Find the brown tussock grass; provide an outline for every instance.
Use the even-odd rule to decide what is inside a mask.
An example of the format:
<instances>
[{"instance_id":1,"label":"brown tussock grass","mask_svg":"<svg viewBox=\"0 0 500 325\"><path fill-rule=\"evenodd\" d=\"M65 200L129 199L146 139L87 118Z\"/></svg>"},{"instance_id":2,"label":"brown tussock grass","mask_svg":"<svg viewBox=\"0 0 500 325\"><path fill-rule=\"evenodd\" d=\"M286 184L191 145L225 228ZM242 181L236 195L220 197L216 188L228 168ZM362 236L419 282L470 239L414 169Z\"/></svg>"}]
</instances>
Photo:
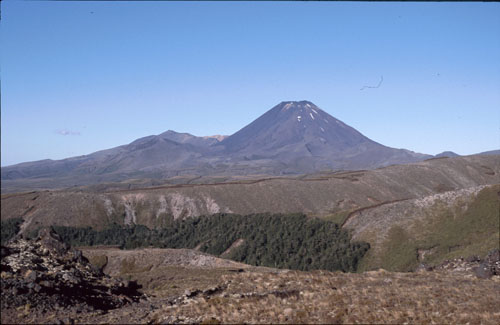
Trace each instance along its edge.
<instances>
[{"instance_id":1,"label":"brown tussock grass","mask_svg":"<svg viewBox=\"0 0 500 325\"><path fill-rule=\"evenodd\" d=\"M290 324L313 323L468 323L498 324L500 320L498 309L500 284L496 279L482 280L462 275L429 272L419 273L394 273L383 271L378 271L361 274L347 274L327 272L310 272L289 271L285 272L252 272L224 275L220 279L222 283L230 284L226 290L216 297L209 297L203 300L196 297L196 311L192 305L179 305L171 307L179 315L196 320L200 315L213 317L223 323L286 323ZM283 297L276 293L277 289L281 292L297 291L298 295Z\"/></svg>"}]
</instances>

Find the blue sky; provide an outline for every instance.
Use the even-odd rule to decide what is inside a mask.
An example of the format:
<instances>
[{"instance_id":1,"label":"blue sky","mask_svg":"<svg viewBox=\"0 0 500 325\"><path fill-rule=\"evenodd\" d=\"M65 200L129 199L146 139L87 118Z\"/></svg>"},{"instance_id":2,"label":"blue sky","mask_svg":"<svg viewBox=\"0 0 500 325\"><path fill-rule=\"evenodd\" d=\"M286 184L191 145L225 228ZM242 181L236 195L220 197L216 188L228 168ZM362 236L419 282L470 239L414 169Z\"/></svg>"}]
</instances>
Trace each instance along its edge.
<instances>
[{"instance_id":1,"label":"blue sky","mask_svg":"<svg viewBox=\"0 0 500 325\"><path fill-rule=\"evenodd\" d=\"M370 138L384 145L432 154L447 150L468 154L500 148L500 3L242 2L36 2L2 1L1 6L1 166L42 159L59 159L88 153L128 143L140 137L172 130L200 135L232 134L280 102L288 100L309 100ZM379 88L360 88L379 84L382 75L383 81Z\"/></svg>"}]
</instances>

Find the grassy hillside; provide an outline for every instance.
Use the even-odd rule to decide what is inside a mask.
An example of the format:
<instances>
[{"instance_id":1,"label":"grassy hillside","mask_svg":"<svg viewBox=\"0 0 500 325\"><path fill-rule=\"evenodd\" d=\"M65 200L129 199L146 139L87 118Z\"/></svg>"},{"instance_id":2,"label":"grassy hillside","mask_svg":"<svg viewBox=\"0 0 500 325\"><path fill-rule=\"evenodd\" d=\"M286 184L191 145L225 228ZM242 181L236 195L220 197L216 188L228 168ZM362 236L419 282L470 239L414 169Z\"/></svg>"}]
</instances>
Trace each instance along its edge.
<instances>
[{"instance_id":1,"label":"grassy hillside","mask_svg":"<svg viewBox=\"0 0 500 325\"><path fill-rule=\"evenodd\" d=\"M421 207L422 217L415 216L409 225L396 222L388 229L387 234L374 249L370 251L360 265L360 270L365 270L382 267L388 270L399 271L413 271L421 262L431 266L448 259L477 255L483 257L491 250L499 247L500 211L499 201L500 185L483 188L476 195L456 197L451 205L449 201L442 199L437 199L427 207ZM363 235L359 234L356 238L363 238L371 243L376 242L374 233L366 231ZM398 210L393 205L392 210Z\"/></svg>"}]
</instances>

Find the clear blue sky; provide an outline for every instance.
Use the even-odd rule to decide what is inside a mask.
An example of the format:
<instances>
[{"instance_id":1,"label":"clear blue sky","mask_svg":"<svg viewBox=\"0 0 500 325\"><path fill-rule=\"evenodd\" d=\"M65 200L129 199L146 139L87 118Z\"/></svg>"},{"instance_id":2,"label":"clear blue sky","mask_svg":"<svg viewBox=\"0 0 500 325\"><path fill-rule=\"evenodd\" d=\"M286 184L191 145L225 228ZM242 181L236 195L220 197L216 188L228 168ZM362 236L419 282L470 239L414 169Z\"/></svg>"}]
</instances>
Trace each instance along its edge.
<instances>
[{"instance_id":1,"label":"clear blue sky","mask_svg":"<svg viewBox=\"0 0 500 325\"><path fill-rule=\"evenodd\" d=\"M432 154L447 150L468 154L500 148L500 3L389 3L283 2L36 2L2 1L1 6L1 166L41 159L59 159L88 153L128 143L140 137L163 132L169 129L196 135L232 134L281 101L290 100L310 100L327 112L355 128L370 138L388 146ZM360 88L378 84L382 75L383 81L379 88Z\"/></svg>"}]
</instances>

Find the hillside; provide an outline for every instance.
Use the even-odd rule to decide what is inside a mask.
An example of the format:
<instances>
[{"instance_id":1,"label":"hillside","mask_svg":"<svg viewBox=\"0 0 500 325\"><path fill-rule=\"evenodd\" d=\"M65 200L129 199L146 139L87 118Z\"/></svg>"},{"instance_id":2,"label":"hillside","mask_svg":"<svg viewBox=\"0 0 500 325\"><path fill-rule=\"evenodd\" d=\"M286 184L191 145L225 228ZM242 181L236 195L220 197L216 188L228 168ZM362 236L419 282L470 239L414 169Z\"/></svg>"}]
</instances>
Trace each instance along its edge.
<instances>
[{"instance_id":1,"label":"hillside","mask_svg":"<svg viewBox=\"0 0 500 325\"><path fill-rule=\"evenodd\" d=\"M121 190L105 192L69 191L45 191L2 195L1 214L2 220L18 217L23 218L22 231L27 232L45 225L80 227L90 226L101 230L112 224L139 224L154 228L165 227L171 220L224 212L245 215L256 213L291 213L300 212L334 221L353 231L354 239L368 242L372 247L361 266L365 269L384 267L397 270L406 270L416 267L420 261L412 251L439 248L433 259L424 262L430 263L462 253L481 254L494 247L491 241L497 228L491 216L499 208L494 193L496 187L483 187L487 185L500 184L500 156L467 156L463 157L433 159L418 163L393 166L367 171L317 174L298 178L277 178L235 181L225 183L164 186L134 190ZM444 221L438 222L450 214L464 222L456 223L459 235L436 240L434 229L455 229ZM477 223L481 240L467 236L474 216L492 221ZM423 239L406 248L398 246L398 242L417 237ZM404 249L399 254L408 258L394 261L387 258L393 255L393 248ZM434 220L439 223L425 228L421 225L433 225ZM397 229L404 229L405 233L401 235ZM442 251L449 248L455 253ZM486 207L479 210L475 206Z\"/></svg>"},{"instance_id":2,"label":"hillside","mask_svg":"<svg viewBox=\"0 0 500 325\"><path fill-rule=\"evenodd\" d=\"M344 228L351 229L355 240L365 240L371 244L371 249L361 263L360 270L367 270L379 268L398 271L413 271L420 265L432 266L447 260L475 255L484 257L491 249L498 248L500 221L499 215L500 207L500 184L495 185L471 187L464 189L436 194L419 198L384 204L372 208L360 209L351 213L344 224Z\"/></svg>"},{"instance_id":3,"label":"hillside","mask_svg":"<svg viewBox=\"0 0 500 325\"><path fill-rule=\"evenodd\" d=\"M44 191L2 195L1 214L2 220L14 217L21 217L25 219L25 227L48 225L83 226L101 227L113 222L120 224L129 223L143 224L149 227L157 227L165 223L169 216L174 219L222 212L244 214L267 212L276 213L291 213L300 212L317 216L328 216L390 201L418 198L438 193L483 185L500 183L500 156L468 156L453 158L440 158L412 164L392 166L375 170L338 173L327 173L297 178L279 178L248 180L211 184L173 185L131 190L120 190L107 192L64 191Z\"/></svg>"}]
</instances>

